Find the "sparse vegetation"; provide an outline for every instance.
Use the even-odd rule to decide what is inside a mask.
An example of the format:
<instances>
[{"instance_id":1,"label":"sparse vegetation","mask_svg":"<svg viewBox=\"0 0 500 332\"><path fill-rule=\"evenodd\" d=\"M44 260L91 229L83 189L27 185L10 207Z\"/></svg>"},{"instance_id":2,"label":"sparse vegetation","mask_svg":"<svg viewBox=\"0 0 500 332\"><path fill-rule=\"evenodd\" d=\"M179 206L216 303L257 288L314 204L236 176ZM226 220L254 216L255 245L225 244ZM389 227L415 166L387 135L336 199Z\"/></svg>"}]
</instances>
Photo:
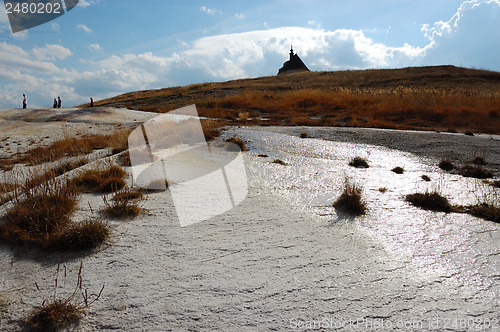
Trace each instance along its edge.
<instances>
[{"instance_id":1,"label":"sparse vegetation","mask_svg":"<svg viewBox=\"0 0 500 332\"><path fill-rule=\"evenodd\" d=\"M288 164L280 159L277 158L273 160L272 163L278 164L280 165L287 166Z\"/></svg>"},{"instance_id":2,"label":"sparse vegetation","mask_svg":"<svg viewBox=\"0 0 500 332\"><path fill-rule=\"evenodd\" d=\"M403 168L398 166L398 167L393 168L391 171L397 174L402 174L404 173L404 169Z\"/></svg>"},{"instance_id":3,"label":"sparse vegetation","mask_svg":"<svg viewBox=\"0 0 500 332\"><path fill-rule=\"evenodd\" d=\"M460 169L460 174L465 177L470 177L480 179L485 179L490 178L494 175L489 171L480 166L475 166L467 165Z\"/></svg>"},{"instance_id":4,"label":"sparse vegetation","mask_svg":"<svg viewBox=\"0 0 500 332\"><path fill-rule=\"evenodd\" d=\"M338 210L344 213L354 216L364 215L367 209L365 204L362 200L362 189L357 186L352 184L346 179L344 186L343 192L339 198L332 205Z\"/></svg>"},{"instance_id":5,"label":"sparse vegetation","mask_svg":"<svg viewBox=\"0 0 500 332\"><path fill-rule=\"evenodd\" d=\"M70 220L77 207L77 194L74 187L66 180L59 180L53 179L31 188L26 187L18 188L11 197L13 205L6 213L2 219L3 223L0 226L0 240L15 244L31 244L48 250L63 251L79 251L92 249L107 241L111 233L107 225L95 220L87 221L80 223L75 223Z\"/></svg>"},{"instance_id":6,"label":"sparse vegetation","mask_svg":"<svg viewBox=\"0 0 500 332\"><path fill-rule=\"evenodd\" d=\"M496 180L494 181L487 181L487 183L494 187L499 188L500 188L500 180Z\"/></svg>"},{"instance_id":7,"label":"sparse vegetation","mask_svg":"<svg viewBox=\"0 0 500 332\"><path fill-rule=\"evenodd\" d=\"M54 250L66 252L73 251L71 252L91 250L108 241L110 237L111 233L108 225L105 223L96 219L91 219L78 223L72 223L51 241L49 248Z\"/></svg>"},{"instance_id":8,"label":"sparse vegetation","mask_svg":"<svg viewBox=\"0 0 500 332\"><path fill-rule=\"evenodd\" d=\"M137 200L128 199L129 197L125 195L121 195L117 196L115 195L110 203L105 196L103 198L105 206L101 211L105 216L112 218L118 218L122 219L127 218L132 218L138 216L141 212L141 208L140 208Z\"/></svg>"},{"instance_id":9,"label":"sparse vegetation","mask_svg":"<svg viewBox=\"0 0 500 332\"><path fill-rule=\"evenodd\" d=\"M382 193L383 193L387 192L387 188L383 187L382 187L377 190Z\"/></svg>"},{"instance_id":10,"label":"sparse vegetation","mask_svg":"<svg viewBox=\"0 0 500 332\"><path fill-rule=\"evenodd\" d=\"M60 158L84 155L92 152L98 149L113 148L113 151L122 151L127 148L129 131L123 130L119 130L109 135L88 135L76 137L71 137L67 136L63 139L55 142L48 146L42 146L36 147L17 157L11 158L0 158L0 167L3 168L18 164L37 165L47 162L60 160Z\"/></svg>"},{"instance_id":11,"label":"sparse vegetation","mask_svg":"<svg viewBox=\"0 0 500 332\"><path fill-rule=\"evenodd\" d=\"M42 184L38 187L29 189L25 188L22 192L17 194L14 198L14 204L7 212L3 218L4 223L0 225L0 238L6 241L14 243L22 243L26 242L35 244L44 247L50 247L51 241L69 225L71 214L75 211L77 204L77 196L75 191L66 182L53 180L51 182Z\"/></svg>"},{"instance_id":12,"label":"sparse vegetation","mask_svg":"<svg viewBox=\"0 0 500 332\"><path fill-rule=\"evenodd\" d=\"M367 162L364 158L358 157L354 157L349 163L350 166L358 168L369 168L369 166Z\"/></svg>"},{"instance_id":13,"label":"sparse vegetation","mask_svg":"<svg viewBox=\"0 0 500 332\"><path fill-rule=\"evenodd\" d=\"M303 132L301 133L300 134L300 138L307 138L310 136L306 133L308 132Z\"/></svg>"},{"instance_id":14,"label":"sparse vegetation","mask_svg":"<svg viewBox=\"0 0 500 332\"><path fill-rule=\"evenodd\" d=\"M415 206L425 209L435 211L448 212L452 212L452 207L446 198L442 196L437 192L433 192L431 193L428 192L424 193L420 193L410 194L406 195L405 200Z\"/></svg>"},{"instance_id":15,"label":"sparse vegetation","mask_svg":"<svg viewBox=\"0 0 500 332\"><path fill-rule=\"evenodd\" d=\"M470 214L477 217L497 223L500 223L500 208L496 206L490 204L482 203L484 204L480 204L473 206L469 206L464 209Z\"/></svg>"},{"instance_id":16,"label":"sparse vegetation","mask_svg":"<svg viewBox=\"0 0 500 332\"><path fill-rule=\"evenodd\" d=\"M439 165L439 168L445 171L450 171L454 169L455 167L451 161L447 159L440 161Z\"/></svg>"},{"instance_id":17,"label":"sparse vegetation","mask_svg":"<svg viewBox=\"0 0 500 332\"><path fill-rule=\"evenodd\" d=\"M100 167L88 169L80 173L79 175L72 179L71 184L75 186L80 192L87 192L106 193L115 192L124 188L126 184L124 179L128 173L117 165L110 165L105 168Z\"/></svg>"},{"instance_id":18,"label":"sparse vegetation","mask_svg":"<svg viewBox=\"0 0 500 332\"><path fill-rule=\"evenodd\" d=\"M45 298L40 306L35 308L25 322L27 330L32 331L57 331L68 328L78 323L91 305L100 298L104 289L103 285L99 293L94 293L88 294L88 290L82 288L82 262L79 268L75 290L67 298L58 299L57 293L60 267L59 263L57 269L53 293L51 299ZM79 295L83 296L81 300L77 301ZM41 292L40 287L35 283L37 289ZM66 277L66 268L64 274Z\"/></svg>"},{"instance_id":19,"label":"sparse vegetation","mask_svg":"<svg viewBox=\"0 0 500 332\"><path fill-rule=\"evenodd\" d=\"M245 142L242 139L235 137L227 139L226 138L226 142L232 143L238 145L241 151L248 151L248 147L247 149ZM228 146L228 149L232 149L232 145Z\"/></svg>"},{"instance_id":20,"label":"sparse vegetation","mask_svg":"<svg viewBox=\"0 0 500 332\"><path fill-rule=\"evenodd\" d=\"M431 181L430 177L426 175L423 175L421 176L422 180L423 180L427 182Z\"/></svg>"},{"instance_id":21,"label":"sparse vegetation","mask_svg":"<svg viewBox=\"0 0 500 332\"><path fill-rule=\"evenodd\" d=\"M258 157L266 158L269 156L266 154L258 154Z\"/></svg>"},{"instance_id":22,"label":"sparse vegetation","mask_svg":"<svg viewBox=\"0 0 500 332\"><path fill-rule=\"evenodd\" d=\"M478 156L476 157L472 160L471 161L472 164L479 165L486 165L487 163L483 157Z\"/></svg>"},{"instance_id":23,"label":"sparse vegetation","mask_svg":"<svg viewBox=\"0 0 500 332\"><path fill-rule=\"evenodd\" d=\"M99 101L99 105L126 107L146 111L162 113L193 103L197 105L201 117L224 119L233 124L290 125L332 125L408 129L443 130L500 133L498 82L499 73L446 66L431 67L409 68L386 70L370 70L303 73L285 76L275 76L216 83L197 84L184 87L180 96L178 87L156 90L131 92L111 99ZM249 113L250 119L238 115L245 112Z\"/></svg>"}]
</instances>

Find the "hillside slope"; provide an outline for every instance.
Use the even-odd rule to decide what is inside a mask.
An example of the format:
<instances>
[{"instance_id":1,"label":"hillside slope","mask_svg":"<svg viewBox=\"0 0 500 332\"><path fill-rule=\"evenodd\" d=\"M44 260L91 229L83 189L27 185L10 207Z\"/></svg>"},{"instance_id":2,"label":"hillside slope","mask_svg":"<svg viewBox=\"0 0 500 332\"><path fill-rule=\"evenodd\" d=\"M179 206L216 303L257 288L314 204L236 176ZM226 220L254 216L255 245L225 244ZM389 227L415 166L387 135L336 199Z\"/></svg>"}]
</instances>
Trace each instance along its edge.
<instances>
[{"instance_id":1,"label":"hillside slope","mask_svg":"<svg viewBox=\"0 0 500 332\"><path fill-rule=\"evenodd\" d=\"M359 126L410 129L457 130L499 133L500 123L500 73L488 71L445 66L391 69L326 72L311 72L250 79L235 80L226 82L197 84L181 87L132 92L97 102L96 105L118 107L161 113L194 103L202 116L213 117L230 121L249 123L247 119L253 117L253 124Z\"/></svg>"}]
</instances>

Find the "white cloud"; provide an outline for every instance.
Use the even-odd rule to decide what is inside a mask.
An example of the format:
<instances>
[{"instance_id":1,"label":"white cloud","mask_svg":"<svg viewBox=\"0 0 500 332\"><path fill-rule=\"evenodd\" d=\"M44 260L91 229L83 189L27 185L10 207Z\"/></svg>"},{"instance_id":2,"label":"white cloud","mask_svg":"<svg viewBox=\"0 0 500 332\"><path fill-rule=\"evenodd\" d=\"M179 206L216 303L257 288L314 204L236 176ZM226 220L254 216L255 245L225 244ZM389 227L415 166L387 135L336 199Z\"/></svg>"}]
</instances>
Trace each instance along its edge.
<instances>
[{"instance_id":1,"label":"white cloud","mask_svg":"<svg viewBox=\"0 0 500 332\"><path fill-rule=\"evenodd\" d=\"M74 54L68 49L60 45L52 44L46 44L46 46L42 48L34 48L33 53L37 60L44 61L49 61L57 59L64 59Z\"/></svg>"},{"instance_id":2,"label":"white cloud","mask_svg":"<svg viewBox=\"0 0 500 332\"><path fill-rule=\"evenodd\" d=\"M205 6L201 6L200 9L201 11L207 13L209 15L223 14L222 13L220 10L209 8Z\"/></svg>"},{"instance_id":3,"label":"white cloud","mask_svg":"<svg viewBox=\"0 0 500 332\"><path fill-rule=\"evenodd\" d=\"M236 13L235 12L234 17L238 19L242 19L247 18L245 17L247 16L242 13Z\"/></svg>"},{"instance_id":4,"label":"white cloud","mask_svg":"<svg viewBox=\"0 0 500 332\"><path fill-rule=\"evenodd\" d=\"M424 64L451 64L459 66L471 66L496 70L500 70L499 56L500 52L500 38L497 37L499 28L498 21L500 17L500 0L475 0L463 2L455 14L447 21L441 21L435 22L432 26L428 24L423 25L421 29L430 42L426 50L426 56Z\"/></svg>"},{"instance_id":5,"label":"white cloud","mask_svg":"<svg viewBox=\"0 0 500 332\"><path fill-rule=\"evenodd\" d=\"M63 97L67 106L87 102L89 96L103 98L129 91L228 79L274 75L287 59L290 44L311 70L320 71L327 70L395 67L446 64L481 67L500 71L500 41L496 36L500 11L500 0L465 1L450 20L438 22L422 27L422 32L429 37L428 45L414 46L405 43L398 47L390 47L366 36L363 31L344 29L330 31L314 27L286 27L204 37L189 43L178 40L184 47L183 51L166 56L159 56L149 52L138 54L113 55L101 61L84 60L89 71L68 70L59 68L51 61L72 55L70 51L59 45L50 45L27 52L18 46L0 42L0 82L9 82L0 86L0 108L6 104L18 103L20 90L28 92L31 100L51 101L55 92ZM89 48L98 51L101 45L91 44Z\"/></svg>"},{"instance_id":6,"label":"white cloud","mask_svg":"<svg viewBox=\"0 0 500 332\"><path fill-rule=\"evenodd\" d=\"M76 5L84 8L92 5L96 3L96 1L86 0L79 0L78 5Z\"/></svg>"},{"instance_id":7,"label":"white cloud","mask_svg":"<svg viewBox=\"0 0 500 332\"><path fill-rule=\"evenodd\" d=\"M51 30L55 32L59 32L60 31L60 27L58 23L52 23L51 26Z\"/></svg>"},{"instance_id":8,"label":"white cloud","mask_svg":"<svg viewBox=\"0 0 500 332\"><path fill-rule=\"evenodd\" d=\"M85 25L84 24L80 24L76 26L76 29L79 30L89 33L93 32L93 30L89 28Z\"/></svg>"},{"instance_id":9,"label":"white cloud","mask_svg":"<svg viewBox=\"0 0 500 332\"><path fill-rule=\"evenodd\" d=\"M94 52L101 51L102 49L102 48L99 44L95 43L93 43L88 46L89 50Z\"/></svg>"}]
</instances>

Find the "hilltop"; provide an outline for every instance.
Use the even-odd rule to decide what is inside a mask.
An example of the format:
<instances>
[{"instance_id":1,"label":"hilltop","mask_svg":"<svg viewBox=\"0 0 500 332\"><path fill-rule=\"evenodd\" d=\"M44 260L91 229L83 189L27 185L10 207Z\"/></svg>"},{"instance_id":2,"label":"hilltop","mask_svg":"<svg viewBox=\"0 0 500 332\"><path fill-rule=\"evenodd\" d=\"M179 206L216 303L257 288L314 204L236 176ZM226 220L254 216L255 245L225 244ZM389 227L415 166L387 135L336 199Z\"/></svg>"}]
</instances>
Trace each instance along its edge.
<instances>
[{"instance_id":1,"label":"hilltop","mask_svg":"<svg viewBox=\"0 0 500 332\"><path fill-rule=\"evenodd\" d=\"M132 92L97 102L98 106L123 107L136 110L162 113L193 103L197 105L200 115L240 124L242 120L246 124L359 126L404 129L466 131L500 133L500 73L496 72L447 66L325 72L308 72L214 83L207 83L161 89Z\"/></svg>"}]
</instances>

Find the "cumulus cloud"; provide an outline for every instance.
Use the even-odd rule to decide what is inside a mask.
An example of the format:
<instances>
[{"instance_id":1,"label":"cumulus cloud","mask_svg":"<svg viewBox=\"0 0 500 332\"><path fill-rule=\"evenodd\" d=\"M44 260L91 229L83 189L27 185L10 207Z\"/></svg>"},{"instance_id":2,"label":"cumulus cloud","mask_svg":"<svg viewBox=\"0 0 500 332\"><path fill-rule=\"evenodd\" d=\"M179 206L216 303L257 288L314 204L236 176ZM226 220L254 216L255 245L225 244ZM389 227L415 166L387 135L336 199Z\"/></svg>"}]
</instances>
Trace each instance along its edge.
<instances>
[{"instance_id":1,"label":"cumulus cloud","mask_svg":"<svg viewBox=\"0 0 500 332\"><path fill-rule=\"evenodd\" d=\"M207 13L209 15L223 14L222 13L220 10L209 8L205 6L201 6L200 9L201 11Z\"/></svg>"},{"instance_id":2,"label":"cumulus cloud","mask_svg":"<svg viewBox=\"0 0 500 332\"><path fill-rule=\"evenodd\" d=\"M79 30L89 33L93 32L93 30L89 28L85 25L84 24L80 24L76 26L76 29Z\"/></svg>"},{"instance_id":3,"label":"cumulus cloud","mask_svg":"<svg viewBox=\"0 0 500 332\"><path fill-rule=\"evenodd\" d=\"M447 21L441 21L435 22L432 26L427 24L422 26L421 30L430 41L426 53L425 64L452 64L460 66L470 66L486 68L496 70L500 70L499 56L500 52L500 38L497 38L498 34L500 14L500 0L485 0L481 1L475 0L463 2L455 14Z\"/></svg>"},{"instance_id":4,"label":"cumulus cloud","mask_svg":"<svg viewBox=\"0 0 500 332\"><path fill-rule=\"evenodd\" d=\"M238 19L242 19L247 18L245 17L247 16L242 13L236 13L235 12L234 17Z\"/></svg>"},{"instance_id":5,"label":"cumulus cloud","mask_svg":"<svg viewBox=\"0 0 500 332\"><path fill-rule=\"evenodd\" d=\"M57 59L64 59L74 54L70 50L60 45L52 44L48 44L42 48L34 48L33 53L37 60L44 61L49 61Z\"/></svg>"},{"instance_id":6,"label":"cumulus cloud","mask_svg":"<svg viewBox=\"0 0 500 332\"><path fill-rule=\"evenodd\" d=\"M4 42L0 43L0 79L10 83L0 89L0 105L9 102L20 91L27 91L44 100L56 91L70 104L86 102L89 95L99 99L129 91L201 82L270 75L274 75L288 57L288 51L291 44L310 69L316 71L346 69L389 68L410 66L448 64L481 67L500 71L500 41L496 36L500 14L500 0L465 1L449 20L436 22L422 27L422 32L428 39L428 44L423 46L401 45L397 47L388 46L369 37L362 31L349 29L325 30L310 22L311 27L285 27L203 37L189 43L179 42L184 46L183 50L166 56L161 56L148 52L133 54L113 55L99 61L85 60L90 70L82 72L58 68L52 61L72 55L69 50L52 45L26 52L21 48ZM89 49L96 51L100 49L99 44L90 44Z\"/></svg>"},{"instance_id":7,"label":"cumulus cloud","mask_svg":"<svg viewBox=\"0 0 500 332\"><path fill-rule=\"evenodd\" d=\"M99 44L95 43L93 43L88 46L88 47L90 51L96 52L102 50L102 48Z\"/></svg>"},{"instance_id":8,"label":"cumulus cloud","mask_svg":"<svg viewBox=\"0 0 500 332\"><path fill-rule=\"evenodd\" d=\"M86 0L79 0L79 1L77 6L84 7L82 8L88 7L96 3L98 1Z\"/></svg>"}]
</instances>

